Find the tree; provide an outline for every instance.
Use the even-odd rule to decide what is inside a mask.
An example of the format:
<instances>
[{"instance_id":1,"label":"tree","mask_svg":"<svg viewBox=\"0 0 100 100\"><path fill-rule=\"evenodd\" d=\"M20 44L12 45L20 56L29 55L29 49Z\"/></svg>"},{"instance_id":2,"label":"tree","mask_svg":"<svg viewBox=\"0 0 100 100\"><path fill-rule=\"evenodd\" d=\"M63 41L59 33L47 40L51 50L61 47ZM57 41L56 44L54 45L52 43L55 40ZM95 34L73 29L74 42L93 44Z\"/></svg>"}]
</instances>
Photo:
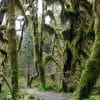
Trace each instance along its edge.
<instances>
[{"instance_id":1,"label":"tree","mask_svg":"<svg viewBox=\"0 0 100 100\"><path fill-rule=\"evenodd\" d=\"M33 29L34 37L33 36L34 39L34 46L35 44L34 49L34 64L36 68L36 69L39 76L39 65L38 67L39 63L39 36L38 23L38 0L34 1L36 2L36 8L33 4L32 8L33 20L32 18L33 23L33 27L34 31Z\"/></svg>"},{"instance_id":2,"label":"tree","mask_svg":"<svg viewBox=\"0 0 100 100\"><path fill-rule=\"evenodd\" d=\"M44 14L45 6L44 0L42 0L42 17L41 28L40 41L39 55L39 62L40 60L39 65L39 74L42 86L43 86L44 89L46 84L44 83L46 83L45 78L45 72L43 64L43 39L44 27L43 27L45 22L45 18Z\"/></svg>"},{"instance_id":3,"label":"tree","mask_svg":"<svg viewBox=\"0 0 100 100\"><path fill-rule=\"evenodd\" d=\"M100 65L100 11L99 13L100 5L100 1L98 0L94 0L94 6L95 22L95 29L94 27L95 33L95 39L93 47L93 51L92 51L90 56L86 63L86 65L85 70L84 70L82 75L80 81L78 88L78 90L77 88L75 95L76 93L76 99L78 100L82 100L84 98L88 98L90 94L91 90L92 91L94 84L95 86L96 80L97 80L100 73L100 67L99 69Z\"/></svg>"},{"instance_id":4,"label":"tree","mask_svg":"<svg viewBox=\"0 0 100 100\"><path fill-rule=\"evenodd\" d=\"M81 58L87 58L88 56L86 52L85 53L83 46L85 45L83 44L86 38L84 38L85 34L89 32L85 31L88 30L89 28L89 24L86 23L86 18L89 22L89 20L88 16L92 16L91 13L91 12L90 8L92 7L88 1L86 0L82 1L84 0L75 0L77 1L71 0L69 4L69 2L64 2L63 6L62 4L61 16L60 14L61 20L62 25L66 25L66 27L67 27L66 23L68 23L68 20L70 24L68 24L69 27L64 30L62 33L64 39L66 43L65 56L65 61L63 71L63 82L62 80L63 91L69 91L72 87L72 89L76 87L72 86L73 83L70 81L71 76L73 77L75 72L76 66L81 66L82 63ZM88 9L88 10L85 9L89 8ZM86 28L87 26L87 29Z\"/></svg>"},{"instance_id":5,"label":"tree","mask_svg":"<svg viewBox=\"0 0 100 100\"><path fill-rule=\"evenodd\" d=\"M10 59L12 74L11 78L12 84L12 99L14 100L18 100L18 70L17 55L17 48L16 39L15 24L15 0L10 1L12 0L7 0L7 2L8 6L7 4L8 10L7 8L8 12L8 20L9 24L8 29L8 33L9 47L9 51Z\"/></svg>"}]
</instances>

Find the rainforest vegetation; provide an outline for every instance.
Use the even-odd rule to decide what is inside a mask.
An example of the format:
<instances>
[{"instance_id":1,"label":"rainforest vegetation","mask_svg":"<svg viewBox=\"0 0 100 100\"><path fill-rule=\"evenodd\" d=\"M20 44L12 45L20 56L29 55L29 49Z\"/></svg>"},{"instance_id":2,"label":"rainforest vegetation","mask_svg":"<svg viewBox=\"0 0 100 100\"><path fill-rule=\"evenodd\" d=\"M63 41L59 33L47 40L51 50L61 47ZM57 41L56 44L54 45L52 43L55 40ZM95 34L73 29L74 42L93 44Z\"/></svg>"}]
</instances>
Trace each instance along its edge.
<instances>
[{"instance_id":1,"label":"rainforest vegetation","mask_svg":"<svg viewBox=\"0 0 100 100\"><path fill-rule=\"evenodd\" d=\"M100 100L100 0L0 0L0 100Z\"/></svg>"}]
</instances>

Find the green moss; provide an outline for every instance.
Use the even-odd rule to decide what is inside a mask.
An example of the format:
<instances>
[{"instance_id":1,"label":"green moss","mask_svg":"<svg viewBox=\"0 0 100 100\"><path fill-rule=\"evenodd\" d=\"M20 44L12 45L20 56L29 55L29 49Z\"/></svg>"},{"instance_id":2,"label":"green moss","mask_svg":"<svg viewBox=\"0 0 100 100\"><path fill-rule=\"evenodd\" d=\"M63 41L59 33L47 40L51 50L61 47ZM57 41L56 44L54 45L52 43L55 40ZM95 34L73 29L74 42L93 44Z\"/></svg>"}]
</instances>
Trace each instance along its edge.
<instances>
[{"instance_id":1,"label":"green moss","mask_svg":"<svg viewBox=\"0 0 100 100\"><path fill-rule=\"evenodd\" d=\"M80 81L78 88L75 94L76 98L76 100L82 100L84 98L88 98L92 89L96 82L96 80L97 80L100 73L100 36L99 32L100 34L99 28L100 30L100 23L99 19L100 20L98 15L99 9L97 9L95 19L95 40L92 53L91 54L88 60L87 59L85 70L84 70L82 75ZM99 2L96 6L97 8L100 7L100 6Z\"/></svg>"},{"instance_id":2,"label":"green moss","mask_svg":"<svg viewBox=\"0 0 100 100\"><path fill-rule=\"evenodd\" d=\"M62 90L62 89L61 85L57 84L54 83L54 84L47 86L46 85L46 90L52 90L56 92L61 92Z\"/></svg>"},{"instance_id":3,"label":"green moss","mask_svg":"<svg viewBox=\"0 0 100 100\"><path fill-rule=\"evenodd\" d=\"M40 91L45 91L46 90L41 83L37 86Z\"/></svg>"},{"instance_id":4,"label":"green moss","mask_svg":"<svg viewBox=\"0 0 100 100\"><path fill-rule=\"evenodd\" d=\"M15 24L15 0L12 0L12 2L9 0L7 0L8 6L7 4L8 10L7 8L8 12L8 23L9 21L8 33L9 47L10 62L11 64L12 76L11 81L12 79L12 98L13 100L17 100L18 92L18 70L17 55L17 48L16 39Z\"/></svg>"}]
</instances>

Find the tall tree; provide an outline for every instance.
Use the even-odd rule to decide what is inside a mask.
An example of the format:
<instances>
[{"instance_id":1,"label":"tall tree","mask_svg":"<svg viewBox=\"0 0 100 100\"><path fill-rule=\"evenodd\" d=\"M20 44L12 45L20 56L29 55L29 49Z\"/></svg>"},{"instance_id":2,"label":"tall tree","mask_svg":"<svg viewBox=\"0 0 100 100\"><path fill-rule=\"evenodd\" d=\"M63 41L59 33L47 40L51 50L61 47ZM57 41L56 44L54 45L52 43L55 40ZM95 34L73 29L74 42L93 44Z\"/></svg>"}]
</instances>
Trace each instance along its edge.
<instances>
[{"instance_id":1,"label":"tall tree","mask_svg":"<svg viewBox=\"0 0 100 100\"><path fill-rule=\"evenodd\" d=\"M39 58L39 62L40 60L39 67L39 72L41 83L43 87L44 89L45 87L45 72L43 64L43 31L44 33L43 29L44 31L44 27L43 27L45 23L45 15L44 17L45 5L44 0L42 0L42 17L41 28L40 41L40 46L39 51L40 49Z\"/></svg>"},{"instance_id":2,"label":"tall tree","mask_svg":"<svg viewBox=\"0 0 100 100\"><path fill-rule=\"evenodd\" d=\"M33 25L34 31L33 30L34 36L34 45L35 43L34 48L34 61L36 69L40 79L41 84L43 87L44 89L45 87L45 72L43 66L44 68L43 63L43 26L45 22L44 19L44 8L45 10L44 5L44 1L42 1L42 21L40 26L40 22L38 20L38 0L34 0L34 3L32 7L33 20L31 21L33 21ZM39 35L39 29L40 27L40 31L41 31Z\"/></svg>"},{"instance_id":3,"label":"tall tree","mask_svg":"<svg viewBox=\"0 0 100 100\"><path fill-rule=\"evenodd\" d=\"M70 81L70 77L75 73L76 65L81 66L81 61L82 63L81 59L82 57L82 59L87 57L88 56L86 52L85 52L83 48L85 39L83 39L84 37L84 33L87 33L88 34L85 28L87 27L87 29L89 28L89 24L86 23L86 18L89 22L89 20L88 16L92 16L91 13L91 12L90 8L92 7L88 1L86 0L82 1L84 0L72 0L69 2L64 2L63 6L62 4L61 16L60 14L62 24L66 25L67 22L68 24L68 20L70 24L67 25L71 27L69 29L69 27L65 30L62 32L64 39L66 43L65 57L66 55L63 71L63 80L62 84L63 88L64 91L68 91L73 88L72 84L74 84ZM89 8L88 9L88 10L85 9ZM79 58L80 56L80 60Z\"/></svg>"},{"instance_id":4,"label":"tall tree","mask_svg":"<svg viewBox=\"0 0 100 100\"><path fill-rule=\"evenodd\" d=\"M38 23L38 0L34 1L36 2L36 8L33 4L32 12L34 17L33 18L33 19L34 33L33 31L34 35L34 44L35 42L34 51L34 58L35 62L34 60L35 66L37 70L38 76L39 74L39 67L38 69L39 61L39 36Z\"/></svg>"},{"instance_id":5,"label":"tall tree","mask_svg":"<svg viewBox=\"0 0 100 100\"><path fill-rule=\"evenodd\" d=\"M15 0L10 1L12 0L7 0L8 14L8 20L9 24L8 29L8 33L9 47L10 60L12 73L11 81L12 83L12 99L14 100L18 100L18 70L17 55L17 50L16 39L15 24Z\"/></svg>"}]
</instances>

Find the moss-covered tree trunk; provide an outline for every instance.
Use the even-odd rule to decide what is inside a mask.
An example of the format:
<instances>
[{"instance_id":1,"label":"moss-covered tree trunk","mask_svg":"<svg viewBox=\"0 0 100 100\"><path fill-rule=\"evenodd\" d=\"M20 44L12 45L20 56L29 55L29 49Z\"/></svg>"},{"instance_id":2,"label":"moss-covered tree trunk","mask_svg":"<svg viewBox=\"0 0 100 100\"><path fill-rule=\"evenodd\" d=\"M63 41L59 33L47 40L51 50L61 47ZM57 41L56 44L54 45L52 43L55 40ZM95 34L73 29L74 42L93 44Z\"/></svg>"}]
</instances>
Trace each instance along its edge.
<instances>
[{"instance_id":1,"label":"moss-covered tree trunk","mask_svg":"<svg viewBox=\"0 0 100 100\"><path fill-rule=\"evenodd\" d=\"M12 84L12 99L15 100L19 100L17 99L18 95L18 69L17 56L17 52L16 39L15 24L15 0L7 0L8 12L8 20L9 24L8 28L8 32L9 46L10 59L12 74L11 80Z\"/></svg>"},{"instance_id":2,"label":"moss-covered tree trunk","mask_svg":"<svg viewBox=\"0 0 100 100\"><path fill-rule=\"evenodd\" d=\"M43 64L43 38L44 26L43 28L45 21L44 11L45 9L44 4L44 0L42 0L42 21L41 28L40 41L40 48L39 53L40 51L39 56L39 63L40 61L39 66L39 74L41 83L43 88L45 88L45 72Z\"/></svg>"},{"instance_id":3,"label":"moss-covered tree trunk","mask_svg":"<svg viewBox=\"0 0 100 100\"><path fill-rule=\"evenodd\" d=\"M94 11L95 15L95 30L94 28L95 32L95 40L92 53L91 54L89 58L86 63L86 67L85 70L84 70L82 75L80 81L78 88L75 94L76 96L76 100L82 100L82 98L88 98L91 91L94 85L95 84L98 77L100 73L100 10L99 12L100 8L100 0L94 0L94 5L95 5L94 9L95 7L95 13Z\"/></svg>"},{"instance_id":4,"label":"moss-covered tree trunk","mask_svg":"<svg viewBox=\"0 0 100 100\"><path fill-rule=\"evenodd\" d=\"M39 37L38 24L38 11L37 13L38 7L38 0L36 0L36 7L33 8L34 13L33 11L34 20L33 18L34 33L34 39L35 45L34 52L34 56L35 62L34 60L35 66L38 74L39 76L39 67L38 69L39 61Z\"/></svg>"},{"instance_id":5,"label":"moss-covered tree trunk","mask_svg":"<svg viewBox=\"0 0 100 100\"><path fill-rule=\"evenodd\" d=\"M44 1L42 1L42 7L43 5L42 10L42 18L41 27L41 31L40 35L39 32L38 25L39 27L38 22L38 11L37 13L38 9L38 0L36 0L36 5L37 6L33 5L33 10L32 8L34 18L33 16L33 23L34 33L33 31L34 35L34 40L35 44L34 51L34 57L35 61L34 61L36 69L40 79L41 84L43 87L44 89L45 87L45 73L43 65L43 32L44 18Z\"/></svg>"}]
</instances>

